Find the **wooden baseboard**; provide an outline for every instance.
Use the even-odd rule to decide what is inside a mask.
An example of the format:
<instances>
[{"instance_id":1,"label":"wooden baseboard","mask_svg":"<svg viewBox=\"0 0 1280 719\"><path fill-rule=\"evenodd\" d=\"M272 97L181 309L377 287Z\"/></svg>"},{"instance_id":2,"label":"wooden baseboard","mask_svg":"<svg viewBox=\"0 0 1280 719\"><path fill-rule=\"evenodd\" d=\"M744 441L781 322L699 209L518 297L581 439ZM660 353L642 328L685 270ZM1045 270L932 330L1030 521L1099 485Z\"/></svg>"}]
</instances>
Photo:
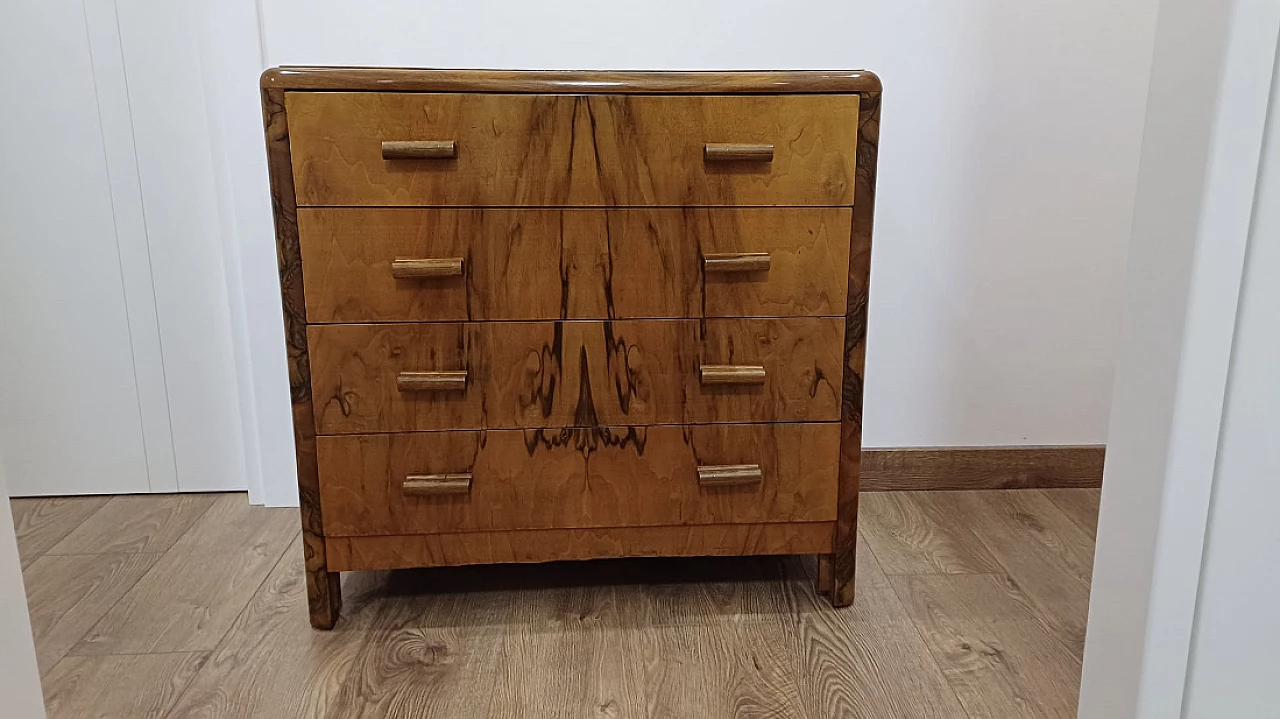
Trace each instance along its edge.
<instances>
[{"instance_id":1,"label":"wooden baseboard","mask_svg":"<svg viewBox=\"0 0 1280 719\"><path fill-rule=\"evenodd\" d=\"M1025 488L1101 488L1105 446L1014 446L1010 447L950 447L864 450L862 456L861 491L1014 489Z\"/></svg>"}]
</instances>

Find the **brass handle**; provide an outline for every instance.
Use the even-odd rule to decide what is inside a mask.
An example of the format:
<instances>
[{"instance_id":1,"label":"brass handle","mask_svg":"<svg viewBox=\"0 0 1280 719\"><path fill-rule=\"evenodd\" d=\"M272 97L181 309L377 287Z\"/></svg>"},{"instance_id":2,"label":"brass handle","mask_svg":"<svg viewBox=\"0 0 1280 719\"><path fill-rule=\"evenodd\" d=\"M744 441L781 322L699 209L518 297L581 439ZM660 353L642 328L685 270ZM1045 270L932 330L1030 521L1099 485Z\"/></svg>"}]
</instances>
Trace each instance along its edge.
<instances>
[{"instance_id":1,"label":"brass handle","mask_svg":"<svg viewBox=\"0 0 1280 719\"><path fill-rule=\"evenodd\" d=\"M463 274L464 258L426 258L422 259L401 259L393 260L391 264L391 272L393 277L399 279L425 278L434 277L459 276Z\"/></svg>"},{"instance_id":2,"label":"brass handle","mask_svg":"<svg viewBox=\"0 0 1280 719\"><path fill-rule=\"evenodd\" d=\"M402 372L397 375L397 387L402 392L439 391L446 391L465 390L468 372L464 370L458 371Z\"/></svg>"},{"instance_id":3,"label":"brass handle","mask_svg":"<svg viewBox=\"0 0 1280 719\"><path fill-rule=\"evenodd\" d=\"M769 253L715 253L704 255L704 267L706 272L717 272L728 273L769 271L771 263L771 257Z\"/></svg>"},{"instance_id":4,"label":"brass handle","mask_svg":"<svg viewBox=\"0 0 1280 719\"><path fill-rule=\"evenodd\" d=\"M759 385L764 383L766 378L766 371L763 366L753 365L701 365L700 370L701 385Z\"/></svg>"},{"instance_id":5,"label":"brass handle","mask_svg":"<svg viewBox=\"0 0 1280 719\"><path fill-rule=\"evenodd\" d=\"M697 467L699 486L706 487L737 486L762 483L763 477L762 468L757 464L745 464L743 465L727 465L701 466Z\"/></svg>"},{"instance_id":6,"label":"brass handle","mask_svg":"<svg viewBox=\"0 0 1280 719\"><path fill-rule=\"evenodd\" d=\"M705 143L704 148L704 161L751 161L772 162L774 155L774 144L717 143Z\"/></svg>"},{"instance_id":7,"label":"brass handle","mask_svg":"<svg viewBox=\"0 0 1280 719\"><path fill-rule=\"evenodd\" d=\"M405 495L416 496L423 496L469 494L472 480L472 473L444 473L440 474L407 475L403 483L402 490Z\"/></svg>"},{"instance_id":8,"label":"brass handle","mask_svg":"<svg viewBox=\"0 0 1280 719\"><path fill-rule=\"evenodd\" d=\"M385 141L381 143L383 159L451 159L457 156L456 142L452 140L429 140L427 141Z\"/></svg>"}]
</instances>

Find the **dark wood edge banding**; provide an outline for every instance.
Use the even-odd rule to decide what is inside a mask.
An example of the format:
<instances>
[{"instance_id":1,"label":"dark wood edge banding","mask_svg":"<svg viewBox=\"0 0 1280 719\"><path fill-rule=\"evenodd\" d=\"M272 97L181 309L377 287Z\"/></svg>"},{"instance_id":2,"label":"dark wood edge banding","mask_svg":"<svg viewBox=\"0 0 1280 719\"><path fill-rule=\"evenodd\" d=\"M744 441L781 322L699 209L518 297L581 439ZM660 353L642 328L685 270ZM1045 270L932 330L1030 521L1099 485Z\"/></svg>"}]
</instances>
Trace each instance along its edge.
<instances>
[{"instance_id":1,"label":"dark wood edge banding","mask_svg":"<svg viewBox=\"0 0 1280 719\"><path fill-rule=\"evenodd\" d=\"M305 567L310 621L315 628L331 629L337 620L341 604L340 575L328 569L320 499L315 427L306 333L306 318L301 256L284 92L279 89L264 89L262 102L283 309L296 455Z\"/></svg>"},{"instance_id":2,"label":"dark wood edge banding","mask_svg":"<svg viewBox=\"0 0 1280 719\"><path fill-rule=\"evenodd\" d=\"M860 70L762 71L675 71L653 72L616 71L537 71L469 70L353 67L285 67L267 69L260 78L263 89L294 90L440 92L541 93L572 94L833 94L878 93L882 87L875 73Z\"/></svg>"},{"instance_id":3,"label":"dark wood edge banding","mask_svg":"<svg viewBox=\"0 0 1280 719\"><path fill-rule=\"evenodd\" d=\"M861 484L862 491L1022 489L1045 488L1099 488L1102 484L1105 449L1103 445L1073 446L942 447L864 450Z\"/></svg>"},{"instance_id":4,"label":"dark wood edge banding","mask_svg":"<svg viewBox=\"0 0 1280 719\"><path fill-rule=\"evenodd\" d=\"M831 602L838 607L849 606L853 600L856 553L858 503L861 463L862 415L868 298L878 147L881 95L878 91L861 93L859 105L859 127L855 174L853 218L850 243L849 277L842 389L838 500L836 528L831 564Z\"/></svg>"}]
</instances>

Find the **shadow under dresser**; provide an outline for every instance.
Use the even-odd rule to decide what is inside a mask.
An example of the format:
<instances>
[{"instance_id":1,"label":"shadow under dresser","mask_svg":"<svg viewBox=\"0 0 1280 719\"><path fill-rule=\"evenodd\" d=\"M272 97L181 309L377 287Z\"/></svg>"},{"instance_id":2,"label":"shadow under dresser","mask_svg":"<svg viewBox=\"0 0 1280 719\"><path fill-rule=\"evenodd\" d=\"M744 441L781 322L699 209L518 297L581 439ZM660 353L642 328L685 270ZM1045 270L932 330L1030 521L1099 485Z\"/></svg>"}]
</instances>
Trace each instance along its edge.
<instances>
[{"instance_id":1,"label":"shadow under dresser","mask_svg":"<svg viewBox=\"0 0 1280 719\"><path fill-rule=\"evenodd\" d=\"M860 453L865 336L880 98L879 79L862 71L742 72L521 72L348 68L276 68L262 75L263 104L284 308L311 622L330 629L339 615L341 571L638 556L819 554L818 586L839 607L852 602Z\"/></svg>"}]
</instances>

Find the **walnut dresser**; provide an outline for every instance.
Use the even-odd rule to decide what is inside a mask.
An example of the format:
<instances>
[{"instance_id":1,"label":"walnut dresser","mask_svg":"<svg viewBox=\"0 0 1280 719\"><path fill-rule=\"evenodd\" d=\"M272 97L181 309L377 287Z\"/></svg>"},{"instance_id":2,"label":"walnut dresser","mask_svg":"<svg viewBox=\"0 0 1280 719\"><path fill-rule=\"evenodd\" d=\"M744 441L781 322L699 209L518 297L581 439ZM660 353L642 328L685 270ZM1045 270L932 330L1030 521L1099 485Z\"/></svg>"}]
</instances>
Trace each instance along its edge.
<instances>
[{"instance_id":1,"label":"walnut dresser","mask_svg":"<svg viewBox=\"0 0 1280 719\"><path fill-rule=\"evenodd\" d=\"M282 67L263 74L262 90L287 338L311 621L326 629L338 619L341 571L632 556L820 554L818 583L838 607L852 600L861 436L861 410L880 84L867 72L518 72Z\"/></svg>"}]
</instances>

